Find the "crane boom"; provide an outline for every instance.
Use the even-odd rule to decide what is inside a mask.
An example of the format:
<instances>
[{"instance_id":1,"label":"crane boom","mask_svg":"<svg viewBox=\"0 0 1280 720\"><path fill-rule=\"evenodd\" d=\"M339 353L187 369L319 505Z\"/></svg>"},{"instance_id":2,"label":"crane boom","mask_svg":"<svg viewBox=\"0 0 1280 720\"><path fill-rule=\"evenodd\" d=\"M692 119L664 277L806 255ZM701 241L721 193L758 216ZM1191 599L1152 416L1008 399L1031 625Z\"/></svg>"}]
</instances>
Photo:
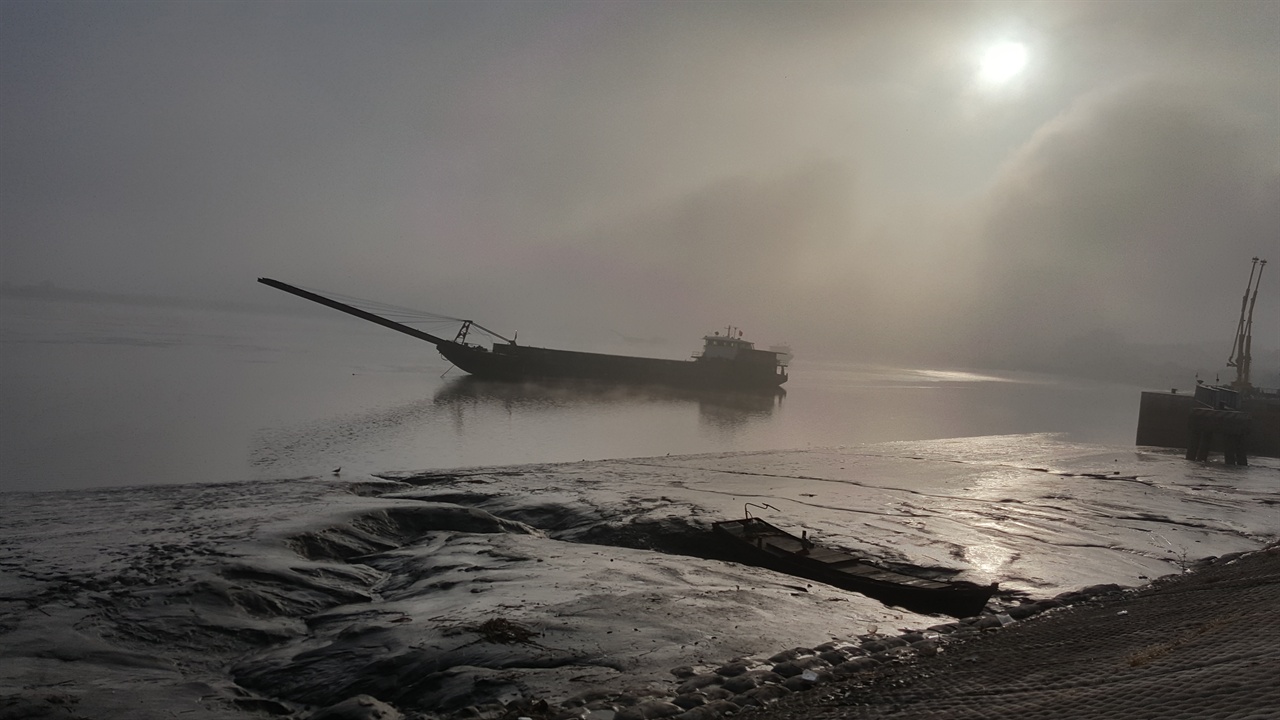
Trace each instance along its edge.
<instances>
[{"instance_id":1,"label":"crane boom","mask_svg":"<svg viewBox=\"0 0 1280 720\"><path fill-rule=\"evenodd\" d=\"M1241 313L1233 346L1233 351L1227 365L1237 369L1237 376L1233 385L1238 391L1246 392L1252 389L1250 374L1251 366L1252 323L1262 273L1268 260L1253 257L1250 275L1242 300Z\"/></svg>"},{"instance_id":2,"label":"crane boom","mask_svg":"<svg viewBox=\"0 0 1280 720\"><path fill-rule=\"evenodd\" d=\"M258 282L263 284L380 325L434 344L438 347L444 344L454 344L449 341L435 336L412 327L399 323L327 297L269 278L259 278Z\"/></svg>"}]
</instances>

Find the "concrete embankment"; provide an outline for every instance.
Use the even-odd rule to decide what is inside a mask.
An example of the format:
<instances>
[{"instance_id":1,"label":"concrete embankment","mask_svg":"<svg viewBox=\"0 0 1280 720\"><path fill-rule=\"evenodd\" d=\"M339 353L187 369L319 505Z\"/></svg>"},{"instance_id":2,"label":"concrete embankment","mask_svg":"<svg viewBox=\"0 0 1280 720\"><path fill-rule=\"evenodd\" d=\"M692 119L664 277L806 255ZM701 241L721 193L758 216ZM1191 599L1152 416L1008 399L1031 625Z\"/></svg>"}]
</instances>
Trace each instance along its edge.
<instances>
[{"instance_id":1,"label":"concrete embankment","mask_svg":"<svg viewBox=\"0 0 1280 720\"><path fill-rule=\"evenodd\" d=\"M863 718L1109 719L1280 718L1280 683L1276 679L1280 661L1280 547L1274 547L1208 566L1193 573L1160 580L1145 588L1098 601L1062 608L968 642L951 645L945 653L905 666L887 666L854 678L790 695L749 715L760 720L807 720Z\"/></svg>"}]
</instances>

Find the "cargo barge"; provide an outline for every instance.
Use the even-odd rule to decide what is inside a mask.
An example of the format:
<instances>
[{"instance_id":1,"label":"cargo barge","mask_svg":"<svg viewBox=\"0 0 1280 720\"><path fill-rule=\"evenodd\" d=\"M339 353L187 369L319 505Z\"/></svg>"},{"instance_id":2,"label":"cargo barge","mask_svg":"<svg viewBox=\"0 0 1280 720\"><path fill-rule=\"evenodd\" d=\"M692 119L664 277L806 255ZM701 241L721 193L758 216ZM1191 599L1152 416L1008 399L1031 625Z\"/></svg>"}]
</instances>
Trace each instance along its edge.
<instances>
[{"instance_id":1,"label":"cargo barge","mask_svg":"<svg viewBox=\"0 0 1280 720\"><path fill-rule=\"evenodd\" d=\"M469 320L456 320L462 325L453 340L440 337L324 295L268 278L258 278L260 283L431 343L443 357L465 372L483 379L506 381L520 381L544 379L570 379L614 383L662 385L686 388L761 391L778 389L788 380L787 367L789 358L777 351L757 349L732 327L723 335L717 333L705 336L703 350L688 360L661 359L553 349L521 345ZM473 327L499 338L490 348L467 342L467 336Z\"/></svg>"}]
</instances>

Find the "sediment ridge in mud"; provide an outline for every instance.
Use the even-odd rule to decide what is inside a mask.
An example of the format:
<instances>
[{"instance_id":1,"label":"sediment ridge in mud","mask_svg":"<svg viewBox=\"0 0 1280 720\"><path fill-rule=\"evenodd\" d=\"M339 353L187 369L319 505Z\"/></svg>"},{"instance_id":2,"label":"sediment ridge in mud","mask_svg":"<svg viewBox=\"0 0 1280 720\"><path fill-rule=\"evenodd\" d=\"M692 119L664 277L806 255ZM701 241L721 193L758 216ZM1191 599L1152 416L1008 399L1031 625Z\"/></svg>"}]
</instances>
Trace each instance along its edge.
<instances>
[{"instance_id":1,"label":"sediment ridge in mud","mask_svg":"<svg viewBox=\"0 0 1280 720\"><path fill-rule=\"evenodd\" d=\"M1272 484L1278 469L1264 466L1233 470L1186 464L1179 458L1066 444L1031 435L812 452L756 453L473 470L386 479L324 480L10 496L0 538L0 695L52 717L236 717L268 712L303 717L345 703L417 717L495 715L536 706L569 714L616 713L647 703L670 703L690 681L757 692L757 698L863 665L946 648L944 638L1007 624L1052 606L1054 597L1083 586L1132 586L1190 565L1199 557L1254 549L1270 540L1280 522ZM778 522L836 545L935 576L1001 582L1003 590L983 616L964 623L905 612L859 595L724 560L708 532L711 522L740 514L745 501L771 504ZM786 648L807 650L773 662Z\"/></svg>"},{"instance_id":2,"label":"sediment ridge in mud","mask_svg":"<svg viewBox=\"0 0 1280 720\"><path fill-rule=\"evenodd\" d=\"M328 705L356 695L370 695L395 706L449 713L480 703L507 702L530 695L575 694L620 681L642 684L667 680L663 668L645 668L639 657L665 655L679 661L678 650L716 644L686 624L689 616L721 609L747 615L740 581L727 593L726 563L687 555L682 567L652 568L671 562L654 556L665 548L718 554L718 546L707 542L707 531L676 517L615 525L589 521L577 509L543 503L510 513L525 520L541 520L551 532L474 507L451 506L430 496L419 509L400 507L352 518L343 524L289 538L288 544L314 560L353 563L381 572L376 601L362 605L347 604L309 616L307 637L253 655L233 666L231 675L239 685L300 704ZM523 634L521 642L493 641L494 622ZM780 592L806 591L803 580L772 579ZM723 575L715 591L689 579L699 572L705 579Z\"/></svg>"}]
</instances>

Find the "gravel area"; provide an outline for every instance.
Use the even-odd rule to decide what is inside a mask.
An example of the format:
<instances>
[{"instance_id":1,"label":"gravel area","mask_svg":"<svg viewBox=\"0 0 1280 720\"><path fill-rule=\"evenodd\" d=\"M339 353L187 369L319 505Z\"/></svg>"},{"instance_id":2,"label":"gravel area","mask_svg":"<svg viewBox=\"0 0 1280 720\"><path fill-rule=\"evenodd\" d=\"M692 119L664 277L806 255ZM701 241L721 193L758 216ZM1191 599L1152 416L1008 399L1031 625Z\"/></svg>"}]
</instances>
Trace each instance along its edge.
<instances>
[{"instance_id":1,"label":"gravel area","mask_svg":"<svg viewBox=\"0 0 1280 720\"><path fill-rule=\"evenodd\" d=\"M854 677L791 695L742 715L760 720L819 720L826 718L996 719L1087 718L1094 720L1149 718L1177 720L1280 718L1280 547L1222 560L1189 574L1161 579L1147 587L1055 610L967 642L951 645L944 653L902 666L883 666Z\"/></svg>"}]
</instances>

